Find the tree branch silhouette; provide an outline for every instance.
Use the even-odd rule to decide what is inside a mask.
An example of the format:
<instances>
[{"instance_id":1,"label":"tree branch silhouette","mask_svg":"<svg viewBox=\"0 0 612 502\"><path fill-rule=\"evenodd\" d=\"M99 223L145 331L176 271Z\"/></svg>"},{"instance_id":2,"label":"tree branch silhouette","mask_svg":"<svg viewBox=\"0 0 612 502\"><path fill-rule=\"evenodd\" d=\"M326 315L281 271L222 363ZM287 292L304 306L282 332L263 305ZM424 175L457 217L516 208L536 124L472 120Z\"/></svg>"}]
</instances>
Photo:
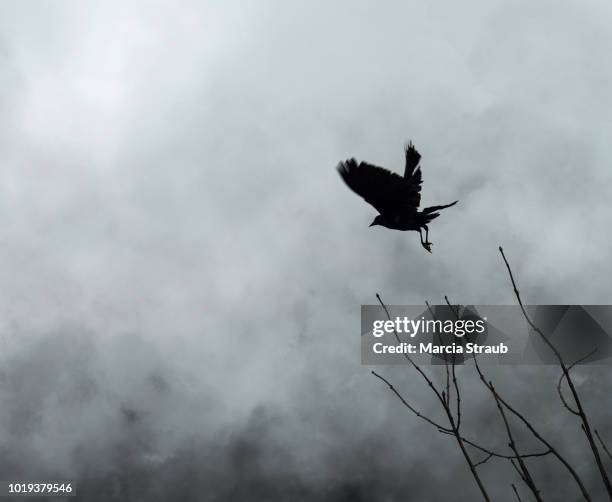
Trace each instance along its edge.
<instances>
[{"instance_id":1,"label":"tree branch silhouette","mask_svg":"<svg viewBox=\"0 0 612 502\"><path fill-rule=\"evenodd\" d=\"M605 443L599 434L598 430L595 430L595 433L602 447L610 460L611 462L612 460L612 456Z\"/></svg>"},{"instance_id":2,"label":"tree branch silhouette","mask_svg":"<svg viewBox=\"0 0 612 502\"><path fill-rule=\"evenodd\" d=\"M561 373L558 382L557 387L557 391L560 398L563 404L568 411L575 415L580 416L579 412L573 409L566 400L563 394L562 389L562 383L565 377L565 373ZM597 347L590 352L588 354L577 360L568 367L568 374L572 369L573 367L588 358L596 352Z\"/></svg>"},{"instance_id":3,"label":"tree branch silhouette","mask_svg":"<svg viewBox=\"0 0 612 502\"><path fill-rule=\"evenodd\" d=\"M507 459L532 493L537 502L542 500L539 490L524 459L552 455L565 467L579 488L584 500L591 502L592 499L579 475L569 462L535 427L531 422L498 392L492 380L486 378L478 362L478 356L473 354L474 366L479 377L494 399L505 429L511 453L507 454L486 447L466 437L460 430L462 422L462 411L461 390L456 369L456 357L453 351L450 364L447 357L443 357L446 377L439 389L434 383L432 379L407 352L402 352L403 356L420 375L438 400L445 414L447 424L443 424L427 416L409 402L395 387L391 382L373 370L373 375L383 382L402 403L408 409L416 416L433 426L442 434L454 437L477 485L485 501L491 501L490 497L478 473L478 468L494 458ZM557 384L557 391L564 407L572 414L579 417L582 431L584 432L609 498L612 502L612 488L580 397L571 376L571 369L594 354L597 349L568 365L563 358L560 352L534 323L527 313L523 303L510 266L501 246L499 250L505 263L514 292L523 316L530 327L553 353L562 371ZM520 453L508 417L508 412L517 418L546 449L542 451L533 453ZM612 462L612 455L596 429L594 434L608 457ZM453 306L445 295L446 303L458 320L460 306ZM485 455L476 462L467 447L473 448ZM376 296L388 319L392 320L388 309L377 292ZM567 382L571 398L571 404L563 392L563 380ZM425 302L433 319L437 319L430 304ZM522 500L517 489L513 483L512 488L518 500ZM397 331L394 327L393 332L397 342L402 343ZM444 345L439 332L436 332L440 346ZM458 337L459 342L463 344L464 340ZM455 403L452 402L454 392Z\"/></svg>"},{"instance_id":4,"label":"tree branch silhouette","mask_svg":"<svg viewBox=\"0 0 612 502\"><path fill-rule=\"evenodd\" d=\"M450 407L450 402L446 401L444 390L440 391L435 387L432 381L422 369L414 361L408 354L404 352L404 356L422 377L438 399L444 410L450 427L438 427L439 430L451 431L454 436L475 481L485 501L490 502L490 497L479 475L472 459L466 448L466 444L462 436L460 435L458 427ZM389 320L392 319L386 306L377 292L376 296L380 304L384 310ZM394 328L393 332L398 343L402 343L396 330ZM393 391L395 389L392 385L386 382ZM381 377L372 371L375 376ZM402 402L407 402L403 399Z\"/></svg>"},{"instance_id":5,"label":"tree branch silhouette","mask_svg":"<svg viewBox=\"0 0 612 502\"><path fill-rule=\"evenodd\" d=\"M538 502L542 502L542 500L538 489L524 461L522 456L519 452L514 439L507 417L501 404L497 393L493 385L492 381L489 381L489 387L494 397L500 414L503 420L509 441L508 445L513 452L515 453L517 462L518 463L522 474L521 477L532 492L535 498Z\"/></svg>"},{"instance_id":6,"label":"tree branch silhouette","mask_svg":"<svg viewBox=\"0 0 612 502\"><path fill-rule=\"evenodd\" d=\"M450 398L450 376L447 359L444 356L443 360L444 360L446 375L446 391L447 403ZM435 315L428 301L425 299L425 303L431 315L435 320ZM442 342L440 333L436 331L437 336L439 344L442 345Z\"/></svg>"},{"instance_id":7,"label":"tree branch silhouette","mask_svg":"<svg viewBox=\"0 0 612 502\"><path fill-rule=\"evenodd\" d=\"M527 313L520 296L511 268L507 259L501 246L499 246L499 250L506 266L513 288L516 297L522 312L523 316L531 328L539 335L542 340L554 354L563 372L575 404L577 413L580 418L582 428L587 438L589 446L592 452L598 469L605 487L609 499L612 501L612 486L609 478L602 461L599 450L593 436L588 418L584 410L580 397L569 372L568 367L559 351L552 343L534 323Z\"/></svg>"},{"instance_id":8,"label":"tree branch silhouette","mask_svg":"<svg viewBox=\"0 0 612 502\"><path fill-rule=\"evenodd\" d=\"M477 354L473 354L474 362L481 380L492 395L495 400L497 408L504 424L509 441L508 445L514 453L518 464L519 464L521 477L531 491L538 502L541 502L541 497L533 479L515 443L508 420L500 401L499 396L491 380L487 381L478 364L477 358ZM457 320L460 320L459 310L459 306L453 306L446 295L444 297L445 301ZM513 461L512 463L513 467L517 468ZM549 447L547 454L551 452Z\"/></svg>"},{"instance_id":9,"label":"tree branch silhouette","mask_svg":"<svg viewBox=\"0 0 612 502\"><path fill-rule=\"evenodd\" d=\"M541 435L530 422L507 401L499 393L486 378L478 362L478 357L475 353L473 359L475 368L481 381L493 395L496 401L502 404L506 409L520 420L532 434L532 435L548 448L547 451L558 459L568 471L578 486L584 498L587 502L591 502L591 498L582 480L578 474L568 461L560 454L558 450ZM456 317L459 318L457 309L452 306L446 295L445 300L447 304L455 314ZM574 363L578 364L580 360ZM590 354L584 357L587 358ZM527 456L523 455L524 459Z\"/></svg>"},{"instance_id":10,"label":"tree branch silhouette","mask_svg":"<svg viewBox=\"0 0 612 502\"><path fill-rule=\"evenodd\" d=\"M516 496L518 501L521 502L522 502L521 498L514 483L511 484L513 485L511 485Z\"/></svg>"}]
</instances>

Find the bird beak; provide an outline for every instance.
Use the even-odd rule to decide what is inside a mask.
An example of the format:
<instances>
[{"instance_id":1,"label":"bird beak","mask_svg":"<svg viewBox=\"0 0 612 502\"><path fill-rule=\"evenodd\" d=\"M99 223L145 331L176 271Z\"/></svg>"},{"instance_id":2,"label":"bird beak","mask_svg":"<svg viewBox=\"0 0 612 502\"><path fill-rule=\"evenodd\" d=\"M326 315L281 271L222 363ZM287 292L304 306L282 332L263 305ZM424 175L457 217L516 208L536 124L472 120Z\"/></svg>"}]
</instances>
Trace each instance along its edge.
<instances>
[{"instance_id":1,"label":"bird beak","mask_svg":"<svg viewBox=\"0 0 612 502\"><path fill-rule=\"evenodd\" d=\"M370 227L375 226L375 222L373 222L368 226Z\"/></svg>"}]
</instances>

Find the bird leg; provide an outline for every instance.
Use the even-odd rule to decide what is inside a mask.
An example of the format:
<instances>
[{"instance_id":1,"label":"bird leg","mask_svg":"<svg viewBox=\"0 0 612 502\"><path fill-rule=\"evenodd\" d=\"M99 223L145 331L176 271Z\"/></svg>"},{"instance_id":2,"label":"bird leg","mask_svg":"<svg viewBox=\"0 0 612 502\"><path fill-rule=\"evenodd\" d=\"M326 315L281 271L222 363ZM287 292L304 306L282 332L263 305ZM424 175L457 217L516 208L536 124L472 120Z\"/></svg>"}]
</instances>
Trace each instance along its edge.
<instances>
[{"instance_id":1,"label":"bird leg","mask_svg":"<svg viewBox=\"0 0 612 502\"><path fill-rule=\"evenodd\" d=\"M424 224L424 227L426 231L425 241L423 241L422 232L421 228L419 230L421 241L422 246L429 252L431 253L431 246L434 244L428 241L428 226Z\"/></svg>"}]
</instances>

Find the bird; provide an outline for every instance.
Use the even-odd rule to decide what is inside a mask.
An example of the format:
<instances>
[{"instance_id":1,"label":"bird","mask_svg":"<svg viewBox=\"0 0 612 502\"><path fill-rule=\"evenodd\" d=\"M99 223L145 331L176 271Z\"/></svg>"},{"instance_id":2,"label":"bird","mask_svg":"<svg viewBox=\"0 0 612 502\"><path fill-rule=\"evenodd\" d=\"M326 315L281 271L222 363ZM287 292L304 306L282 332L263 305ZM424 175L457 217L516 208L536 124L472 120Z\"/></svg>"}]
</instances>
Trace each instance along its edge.
<instances>
[{"instance_id":1,"label":"bird","mask_svg":"<svg viewBox=\"0 0 612 502\"><path fill-rule=\"evenodd\" d=\"M457 205L458 199L450 204L427 207L420 211L422 175L420 164L421 156L411 141L404 145L405 163L405 168L403 177L396 173L384 168L365 162L358 162L354 157L338 163L337 169L340 175L349 188L359 195L375 208L379 213L369 226L381 226L391 229L402 231L419 231L421 244L430 254L432 244L428 239L429 229L428 224L440 215L439 211ZM425 241L421 231L425 229Z\"/></svg>"}]
</instances>

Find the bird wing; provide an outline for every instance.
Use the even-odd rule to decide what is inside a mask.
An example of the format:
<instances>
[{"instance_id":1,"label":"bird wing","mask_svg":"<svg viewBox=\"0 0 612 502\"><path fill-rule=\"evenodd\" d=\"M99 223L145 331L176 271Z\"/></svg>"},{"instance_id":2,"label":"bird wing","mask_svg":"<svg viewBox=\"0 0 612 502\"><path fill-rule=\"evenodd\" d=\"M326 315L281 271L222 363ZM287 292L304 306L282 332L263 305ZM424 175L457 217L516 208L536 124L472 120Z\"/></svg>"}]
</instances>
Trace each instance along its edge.
<instances>
[{"instance_id":1,"label":"bird wing","mask_svg":"<svg viewBox=\"0 0 612 502\"><path fill-rule=\"evenodd\" d=\"M421 169L418 165L420 161L421 157L420 153L417 151L412 142L408 142L405 146L405 167L404 178L410 183L412 191L416 193L418 197L417 208L420 203L420 194L422 182L422 174Z\"/></svg>"},{"instance_id":2,"label":"bird wing","mask_svg":"<svg viewBox=\"0 0 612 502\"><path fill-rule=\"evenodd\" d=\"M421 156L412 143L413 142L408 142L405 146L405 167L404 178L409 179L413 176L421 158Z\"/></svg>"},{"instance_id":3,"label":"bird wing","mask_svg":"<svg viewBox=\"0 0 612 502\"><path fill-rule=\"evenodd\" d=\"M359 163L353 158L339 164L337 169L342 178L350 188L378 210L382 214L394 215L399 212L416 211L420 203L420 181L415 185L412 180L407 180L399 175L388 170L365 162Z\"/></svg>"}]
</instances>

